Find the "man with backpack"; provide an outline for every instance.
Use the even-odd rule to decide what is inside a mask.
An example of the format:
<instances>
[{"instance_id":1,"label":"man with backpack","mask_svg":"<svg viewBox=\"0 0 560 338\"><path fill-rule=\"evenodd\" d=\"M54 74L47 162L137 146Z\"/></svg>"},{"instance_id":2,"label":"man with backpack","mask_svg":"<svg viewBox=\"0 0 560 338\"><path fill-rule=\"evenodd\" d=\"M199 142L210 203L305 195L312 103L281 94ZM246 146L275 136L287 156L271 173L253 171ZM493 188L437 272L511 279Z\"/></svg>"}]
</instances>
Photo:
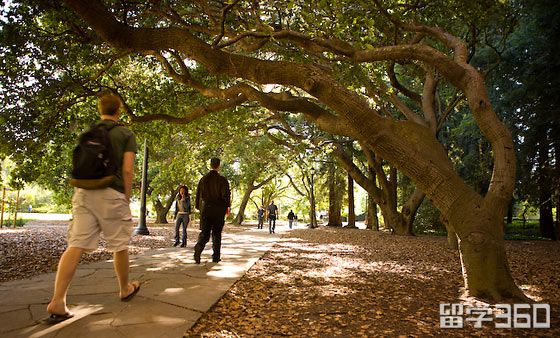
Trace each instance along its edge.
<instances>
[{"instance_id":1,"label":"man with backpack","mask_svg":"<svg viewBox=\"0 0 560 338\"><path fill-rule=\"evenodd\" d=\"M91 252L97 249L101 232L107 243L107 249L113 251L114 266L119 286L119 296L121 301L129 301L140 289L140 281L129 282L129 261L128 246L132 231L132 217L129 205L132 189L134 160L137 146L134 134L128 129L118 124L120 115L121 101L116 95L109 94L101 97L98 103L98 109L101 115L101 121L92 127L80 137L80 142L74 151L73 160L74 167L71 184L76 187L72 200L73 220L68 229L68 247L60 258L55 281L53 296L47 307L47 312L51 315L44 321L48 324L54 324L74 317L67 307L66 298L67 292L83 252Z\"/></svg>"}]
</instances>

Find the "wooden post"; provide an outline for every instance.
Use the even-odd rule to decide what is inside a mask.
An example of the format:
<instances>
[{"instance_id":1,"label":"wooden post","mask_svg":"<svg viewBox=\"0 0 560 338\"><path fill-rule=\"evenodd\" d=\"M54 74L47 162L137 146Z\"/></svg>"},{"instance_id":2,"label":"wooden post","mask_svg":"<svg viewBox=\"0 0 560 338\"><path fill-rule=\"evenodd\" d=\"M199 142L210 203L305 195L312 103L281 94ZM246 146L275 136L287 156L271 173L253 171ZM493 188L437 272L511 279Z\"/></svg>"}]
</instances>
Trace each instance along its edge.
<instances>
[{"instance_id":1,"label":"wooden post","mask_svg":"<svg viewBox=\"0 0 560 338\"><path fill-rule=\"evenodd\" d=\"M2 228L3 227L4 213L5 199L6 189L7 188L3 187L2 199L1 203L0 220L0 228Z\"/></svg>"},{"instance_id":2,"label":"wooden post","mask_svg":"<svg viewBox=\"0 0 560 338\"><path fill-rule=\"evenodd\" d=\"M16 196L15 210L14 217L14 228L16 228L17 224L17 215L19 204L19 197L20 191L18 188Z\"/></svg>"}]
</instances>

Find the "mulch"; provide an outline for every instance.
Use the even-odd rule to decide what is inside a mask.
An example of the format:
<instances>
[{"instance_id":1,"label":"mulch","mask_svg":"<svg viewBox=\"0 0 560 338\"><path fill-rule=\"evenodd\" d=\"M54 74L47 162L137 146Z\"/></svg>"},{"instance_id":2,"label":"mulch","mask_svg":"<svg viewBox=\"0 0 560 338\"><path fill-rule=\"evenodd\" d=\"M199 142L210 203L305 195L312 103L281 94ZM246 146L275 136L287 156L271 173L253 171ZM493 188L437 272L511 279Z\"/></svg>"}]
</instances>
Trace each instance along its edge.
<instances>
[{"instance_id":1,"label":"mulch","mask_svg":"<svg viewBox=\"0 0 560 338\"><path fill-rule=\"evenodd\" d=\"M495 329L494 321L482 322L482 328L475 328L472 322L466 320L462 329L440 328L440 303L462 303L465 308L471 305L481 307L486 305L471 299L461 299L462 276L458 252L449 249L443 237L420 236L410 237L393 236L387 233L353 229L320 227L319 229L298 229L284 235L275 246L238 281L211 310L204 314L194 327L185 333L185 337L374 337L477 336L560 337L560 243L548 241L507 241L506 246L511 271L517 283L535 302L551 304L551 329ZM0 229L0 282L23 279L47 272L55 271L58 260L66 246L66 222L37 222L18 229ZM167 247L173 243L174 226L169 225L149 225L150 236L133 236L130 249L132 255L149 249ZM112 259L111 253L104 249L102 241L99 251L83 256L83 261L89 262ZM197 237L198 229L194 224L188 231L189 240ZM227 225L225 229L230 232L243 231L243 227Z\"/></svg>"},{"instance_id":2,"label":"mulch","mask_svg":"<svg viewBox=\"0 0 560 338\"><path fill-rule=\"evenodd\" d=\"M248 271L211 310L204 315L193 328L185 333L185 337L281 337L286 336L309 337L348 337L505 336L560 337L560 295L559 272L560 246L557 242L513 241L506 243L512 272L517 283L537 302L550 304L552 311L551 329L495 329L494 321L482 322L482 328L474 328L473 322L464 319L464 329L440 328L440 303L462 303L464 307L486 305L471 299L460 299L463 282L459 254L447 248L446 238L425 236L406 237L394 236L386 233L351 229L322 227L314 230L297 230L285 235L279 243Z\"/></svg>"}]
</instances>

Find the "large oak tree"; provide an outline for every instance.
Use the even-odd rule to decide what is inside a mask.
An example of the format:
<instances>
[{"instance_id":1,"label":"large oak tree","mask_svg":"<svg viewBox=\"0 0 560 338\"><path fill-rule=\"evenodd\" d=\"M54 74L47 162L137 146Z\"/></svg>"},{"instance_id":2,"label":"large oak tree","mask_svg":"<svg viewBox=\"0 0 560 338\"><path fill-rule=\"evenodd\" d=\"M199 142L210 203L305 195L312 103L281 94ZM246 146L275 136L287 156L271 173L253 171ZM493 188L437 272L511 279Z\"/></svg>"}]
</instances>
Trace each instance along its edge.
<instances>
[{"instance_id":1,"label":"large oak tree","mask_svg":"<svg viewBox=\"0 0 560 338\"><path fill-rule=\"evenodd\" d=\"M256 104L270 110L301 114L326 132L352 138L394 166L413 181L416 187L427 195L459 238L465 285L470 295L497 300L506 297L524 297L510 275L503 242L503 218L513 191L515 172L513 143L510 133L494 112L486 91L483 75L469 63L469 46L460 37L430 24L443 20L463 20L463 13L482 13L482 9L497 5L492 1L469 4L459 2L446 6L446 2L436 1L419 9L416 2L400 4L359 1L279 1L272 4L256 1L193 1L188 3L169 1L149 1L133 7L129 2L64 0L64 2L83 22L63 8L56 9L64 14L61 24L84 37L84 44L97 46L94 51L111 46L107 54L131 53L160 62L162 72L183 86L195 90L209 102L182 116L159 114L140 115L128 112L132 122L145 122L159 119L171 122L185 123L220 110L232 109L238 106ZM444 148L437 140L435 130L443 119L435 108L440 105L434 92L446 89L464 98L480 130L491 146L493 158L492 178L485 195L479 194L458 175ZM400 116L386 115L380 102L385 99L399 108ZM378 86L378 92L371 93L366 86ZM364 76L371 79L370 84L363 80Z\"/></svg>"}]
</instances>

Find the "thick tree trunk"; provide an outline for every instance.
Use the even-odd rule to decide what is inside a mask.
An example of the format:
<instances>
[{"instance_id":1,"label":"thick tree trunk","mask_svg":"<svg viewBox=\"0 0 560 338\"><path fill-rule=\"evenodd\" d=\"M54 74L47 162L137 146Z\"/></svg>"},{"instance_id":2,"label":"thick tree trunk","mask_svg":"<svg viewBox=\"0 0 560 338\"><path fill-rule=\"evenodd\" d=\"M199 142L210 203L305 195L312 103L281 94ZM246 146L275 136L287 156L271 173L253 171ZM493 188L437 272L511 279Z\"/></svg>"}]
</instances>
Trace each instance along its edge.
<instances>
[{"instance_id":1,"label":"thick tree trunk","mask_svg":"<svg viewBox=\"0 0 560 338\"><path fill-rule=\"evenodd\" d=\"M556 238L556 233L554 227L554 222L552 210L552 194L549 192L541 192L540 197L541 200L545 200L541 204L539 210L539 225L541 236L547 238L555 240Z\"/></svg>"},{"instance_id":2,"label":"thick tree trunk","mask_svg":"<svg viewBox=\"0 0 560 338\"><path fill-rule=\"evenodd\" d=\"M505 211L505 205L501 213L496 213L497 205L484 201L473 191L455 202L459 205L450 213L443 216L449 220L450 227L455 230L459 239L459 245L465 289L468 295L485 299L490 299L496 301L507 299L527 300L512 278L507 262L503 237L503 215Z\"/></svg>"},{"instance_id":3,"label":"thick tree trunk","mask_svg":"<svg viewBox=\"0 0 560 338\"><path fill-rule=\"evenodd\" d=\"M513 212L514 206L515 204L513 198L512 200L509 204L507 212L507 219L506 223L508 224L512 224L513 222Z\"/></svg>"},{"instance_id":4,"label":"thick tree trunk","mask_svg":"<svg viewBox=\"0 0 560 338\"><path fill-rule=\"evenodd\" d=\"M342 218L341 214L342 204L342 195L339 187L336 170L336 166L333 163L329 165L328 177L329 191L329 209L328 222L327 226L342 227Z\"/></svg>"},{"instance_id":5,"label":"thick tree trunk","mask_svg":"<svg viewBox=\"0 0 560 338\"><path fill-rule=\"evenodd\" d=\"M154 206L156 213L156 218L155 222L158 223L162 224L166 224L168 223L167 219L167 215L169 211L170 207L171 206L168 207L164 206L158 198L154 202Z\"/></svg>"},{"instance_id":6,"label":"thick tree trunk","mask_svg":"<svg viewBox=\"0 0 560 338\"><path fill-rule=\"evenodd\" d=\"M379 231L379 222L377 214L377 205L374 200L372 196L368 192L367 203L367 223L366 228L374 230Z\"/></svg>"},{"instance_id":7,"label":"thick tree trunk","mask_svg":"<svg viewBox=\"0 0 560 338\"><path fill-rule=\"evenodd\" d=\"M560 241L560 141L555 142L555 164L556 162L555 169L555 179L556 185L555 183L556 206L556 220L555 224L556 228L556 239Z\"/></svg>"},{"instance_id":8,"label":"thick tree trunk","mask_svg":"<svg viewBox=\"0 0 560 338\"><path fill-rule=\"evenodd\" d=\"M537 171L538 177L539 201L539 223L541 236L550 239L555 239L554 221L552 211L553 204L552 195L553 183L551 175L551 167L549 155L550 146L548 140L546 127L540 133L538 163L538 167Z\"/></svg>"},{"instance_id":9,"label":"thick tree trunk","mask_svg":"<svg viewBox=\"0 0 560 338\"><path fill-rule=\"evenodd\" d=\"M354 196L354 182L350 174L347 175L348 179L348 222L347 227L350 228L356 228L356 217L355 213Z\"/></svg>"},{"instance_id":10,"label":"thick tree trunk","mask_svg":"<svg viewBox=\"0 0 560 338\"><path fill-rule=\"evenodd\" d=\"M425 196L423 192L416 188L413 193L402 208L400 213L401 217L400 219L401 223L398 226L399 230L395 233L406 235L414 235L413 228L414 221L418 210Z\"/></svg>"},{"instance_id":11,"label":"thick tree trunk","mask_svg":"<svg viewBox=\"0 0 560 338\"><path fill-rule=\"evenodd\" d=\"M527 299L514 282L508 267L503 240L501 238L486 236L483 233L473 232L465 239L459 238L459 244L464 281L467 294L471 296L498 301L505 298L518 299ZM488 225L494 227L499 227L503 221L499 220L494 220L500 224Z\"/></svg>"},{"instance_id":12,"label":"thick tree trunk","mask_svg":"<svg viewBox=\"0 0 560 338\"><path fill-rule=\"evenodd\" d=\"M398 184L397 175L397 168L396 168L392 166L390 168L388 182L389 193L388 198L390 199L390 203L396 207L398 202L397 203L398 198L397 191Z\"/></svg>"},{"instance_id":13,"label":"thick tree trunk","mask_svg":"<svg viewBox=\"0 0 560 338\"><path fill-rule=\"evenodd\" d=\"M401 216L397 211L396 208L392 208L388 203L378 205L380 209L383 220L383 224L385 229L391 230L392 234L405 234L400 232Z\"/></svg>"},{"instance_id":14,"label":"thick tree trunk","mask_svg":"<svg viewBox=\"0 0 560 338\"><path fill-rule=\"evenodd\" d=\"M459 244L457 235L455 231L446 219L440 214L440 219L441 223L445 226L447 233L447 239L448 247L453 250L458 250L459 248Z\"/></svg>"},{"instance_id":15,"label":"thick tree trunk","mask_svg":"<svg viewBox=\"0 0 560 338\"><path fill-rule=\"evenodd\" d=\"M421 204L425 194L418 189L416 189L399 212L397 207L396 188L397 183L396 180L390 180L388 192L389 192L384 205L380 206L385 223L392 231L393 234L397 235L412 236L413 234L413 224L418 209ZM391 170L391 176L396 177L397 170Z\"/></svg>"},{"instance_id":16,"label":"thick tree trunk","mask_svg":"<svg viewBox=\"0 0 560 338\"><path fill-rule=\"evenodd\" d=\"M244 219L244 213L250 199L250 196L254 190L253 186L254 188L253 182L250 182L250 184L248 184L244 194L240 205L239 210L234 220L233 219L233 224L240 225L241 225Z\"/></svg>"},{"instance_id":17,"label":"thick tree trunk","mask_svg":"<svg viewBox=\"0 0 560 338\"><path fill-rule=\"evenodd\" d=\"M377 205L375 201L374 197L371 192L368 192L367 203L367 222L366 229L374 229L379 232L379 222L377 214ZM373 169L371 165L368 165L368 169L369 177L375 187L377 187L376 174L375 170Z\"/></svg>"},{"instance_id":18,"label":"thick tree trunk","mask_svg":"<svg viewBox=\"0 0 560 338\"><path fill-rule=\"evenodd\" d=\"M165 205L163 205L159 198L152 199L153 204L156 211L156 223L166 224L168 223L167 218L169 211L173 205L176 196L180 189L178 188L173 190L173 189L169 191L169 195L165 201Z\"/></svg>"}]
</instances>

